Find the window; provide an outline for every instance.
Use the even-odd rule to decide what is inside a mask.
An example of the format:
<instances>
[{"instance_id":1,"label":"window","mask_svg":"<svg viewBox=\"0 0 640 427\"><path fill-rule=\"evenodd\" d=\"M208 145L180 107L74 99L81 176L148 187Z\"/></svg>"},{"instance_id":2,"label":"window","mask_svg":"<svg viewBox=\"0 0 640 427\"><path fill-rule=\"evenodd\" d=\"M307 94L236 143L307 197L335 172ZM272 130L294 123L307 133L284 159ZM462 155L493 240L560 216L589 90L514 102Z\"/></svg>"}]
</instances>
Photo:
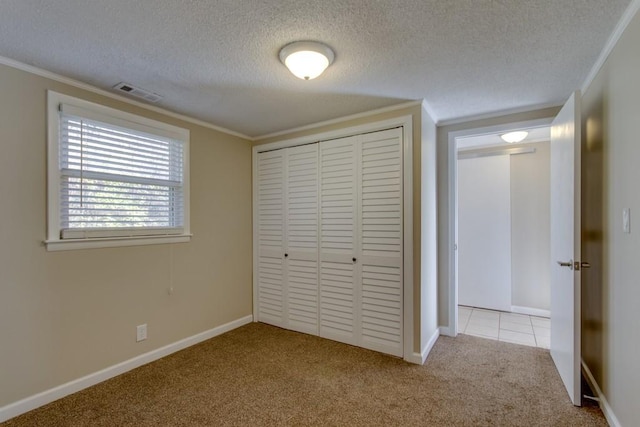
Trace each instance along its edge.
<instances>
[{"instance_id":1,"label":"window","mask_svg":"<svg viewBox=\"0 0 640 427\"><path fill-rule=\"evenodd\" d=\"M189 183L188 179L189 135L187 130L52 92L48 92L49 121L48 182L48 250L52 250L178 242L189 241Z\"/></svg>"}]
</instances>

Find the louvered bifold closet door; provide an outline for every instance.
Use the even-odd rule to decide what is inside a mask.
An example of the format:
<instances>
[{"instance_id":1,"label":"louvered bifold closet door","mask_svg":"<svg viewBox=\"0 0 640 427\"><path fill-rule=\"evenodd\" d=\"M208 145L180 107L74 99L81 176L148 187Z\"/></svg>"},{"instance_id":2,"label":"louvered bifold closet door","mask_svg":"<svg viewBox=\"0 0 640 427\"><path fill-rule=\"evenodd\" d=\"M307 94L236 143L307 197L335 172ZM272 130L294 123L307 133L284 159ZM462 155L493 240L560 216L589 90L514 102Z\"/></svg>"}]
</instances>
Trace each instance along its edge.
<instances>
[{"instance_id":1,"label":"louvered bifold closet door","mask_svg":"<svg viewBox=\"0 0 640 427\"><path fill-rule=\"evenodd\" d=\"M359 217L361 221L359 268L361 276L361 346L366 348L398 356L403 356L403 242L402 129L400 128L361 135L360 166Z\"/></svg>"},{"instance_id":2,"label":"louvered bifold closet door","mask_svg":"<svg viewBox=\"0 0 640 427\"><path fill-rule=\"evenodd\" d=\"M287 312L288 328L293 330L318 335L318 145L317 143L286 149L287 165L286 229L287 243L286 247L287 287Z\"/></svg>"},{"instance_id":3,"label":"louvered bifold closet door","mask_svg":"<svg viewBox=\"0 0 640 427\"><path fill-rule=\"evenodd\" d=\"M284 149L262 153L258 153L257 168L257 182L258 262L257 271L258 295L257 299L258 309L258 321L286 328L286 276L284 252L285 248L285 195L286 190L285 171L286 159Z\"/></svg>"},{"instance_id":4,"label":"louvered bifold closet door","mask_svg":"<svg viewBox=\"0 0 640 427\"><path fill-rule=\"evenodd\" d=\"M354 258L357 252L357 181L356 177L358 137L350 137L320 143L320 308L320 336L342 342L357 345L359 340L358 317L359 300L356 288L357 274Z\"/></svg>"}]
</instances>

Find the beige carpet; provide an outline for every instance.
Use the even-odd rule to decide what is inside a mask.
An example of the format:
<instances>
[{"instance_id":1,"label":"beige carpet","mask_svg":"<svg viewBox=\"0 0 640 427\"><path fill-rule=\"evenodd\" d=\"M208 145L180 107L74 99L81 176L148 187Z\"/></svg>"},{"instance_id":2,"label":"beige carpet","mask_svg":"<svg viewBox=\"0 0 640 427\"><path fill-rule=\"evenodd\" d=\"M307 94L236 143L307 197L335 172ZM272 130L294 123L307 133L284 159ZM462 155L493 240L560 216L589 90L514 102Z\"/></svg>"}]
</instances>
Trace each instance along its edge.
<instances>
[{"instance_id":1,"label":"beige carpet","mask_svg":"<svg viewBox=\"0 0 640 427\"><path fill-rule=\"evenodd\" d=\"M366 350L261 324L250 324L8 421L1 426L269 426L298 426L321 425L346 426L607 426L606 421L597 407L576 408L570 402L546 350L504 343L462 335L454 339L441 336L424 366L411 365L401 360Z\"/></svg>"}]
</instances>

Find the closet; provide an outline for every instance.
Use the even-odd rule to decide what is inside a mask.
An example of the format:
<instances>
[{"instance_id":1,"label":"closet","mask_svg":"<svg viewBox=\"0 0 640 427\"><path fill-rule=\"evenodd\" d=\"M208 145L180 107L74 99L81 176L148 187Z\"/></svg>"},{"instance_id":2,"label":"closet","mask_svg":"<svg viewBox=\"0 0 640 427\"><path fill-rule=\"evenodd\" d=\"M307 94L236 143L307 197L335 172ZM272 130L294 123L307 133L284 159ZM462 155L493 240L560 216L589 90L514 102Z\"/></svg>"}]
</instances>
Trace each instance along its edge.
<instances>
[{"instance_id":1,"label":"closet","mask_svg":"<svg viewBox=\"0 0 640 427\"><path fill-rule=\"evenodd\" d=\"M257 196L257 305L258 321L355 345L398 356L403 356L403 209L402 127L299 146L257 153Z\"/></svg>"},{"instance_id":2,"label":"closet","mask_svg":"<svg viewBox=\"0 0 640 427\"><path fill-rule=\"evenodd\" d=\"M267 152L258 154L258 303L259 321L281 327L312 334L318 334L318 173L318 143Z\"/></svg>"}]
</instances>

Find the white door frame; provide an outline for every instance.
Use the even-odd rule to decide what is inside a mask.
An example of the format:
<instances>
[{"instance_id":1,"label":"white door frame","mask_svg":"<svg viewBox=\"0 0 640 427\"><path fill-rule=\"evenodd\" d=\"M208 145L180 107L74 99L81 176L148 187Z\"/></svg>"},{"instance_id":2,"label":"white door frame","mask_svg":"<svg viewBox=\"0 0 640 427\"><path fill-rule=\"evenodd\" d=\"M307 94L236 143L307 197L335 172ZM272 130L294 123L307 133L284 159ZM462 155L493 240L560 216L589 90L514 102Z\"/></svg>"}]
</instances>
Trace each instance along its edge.
<instances>
[{"instance_id":1,"label":"white door frame","mask_svg":"<svg viewBox=\"0 0 640 427\"><path fill-rule=\"evenodd\" d=\"M413 263L413 127L412 115L405 115L389 119L330 131L320 132L314 134L271 143L253 146L252 153L253 244L253 319L257 321L257 258L258 239L257 232L257 154L261 152L345 137L397 127L403 127L403 193L404 207L403 226L404 232L403 241L403 357L407 362L422 364L421 355L414 355L414 312L413 308L414 294Z\"/></svg>"},{"instance_id":2,"label":"white door frame","mask_svg":"<svg viewBox=\"0 0 640 427\"><path fill-rule=\"evenodd\" d=\"M441 334L456 338L458 327L458 304L457 267L456 256L458 211L457 192L457 138L509 132L517 129L541 127L550 125L554 117L524 121L514 122L491 126L471 128L448 132L447 156L448 162L448 189L447 193L448 201L448 223L447 238L448 246L447 259L448 281L448 327L441 328Z\"/></svg>"}]
</instances>

